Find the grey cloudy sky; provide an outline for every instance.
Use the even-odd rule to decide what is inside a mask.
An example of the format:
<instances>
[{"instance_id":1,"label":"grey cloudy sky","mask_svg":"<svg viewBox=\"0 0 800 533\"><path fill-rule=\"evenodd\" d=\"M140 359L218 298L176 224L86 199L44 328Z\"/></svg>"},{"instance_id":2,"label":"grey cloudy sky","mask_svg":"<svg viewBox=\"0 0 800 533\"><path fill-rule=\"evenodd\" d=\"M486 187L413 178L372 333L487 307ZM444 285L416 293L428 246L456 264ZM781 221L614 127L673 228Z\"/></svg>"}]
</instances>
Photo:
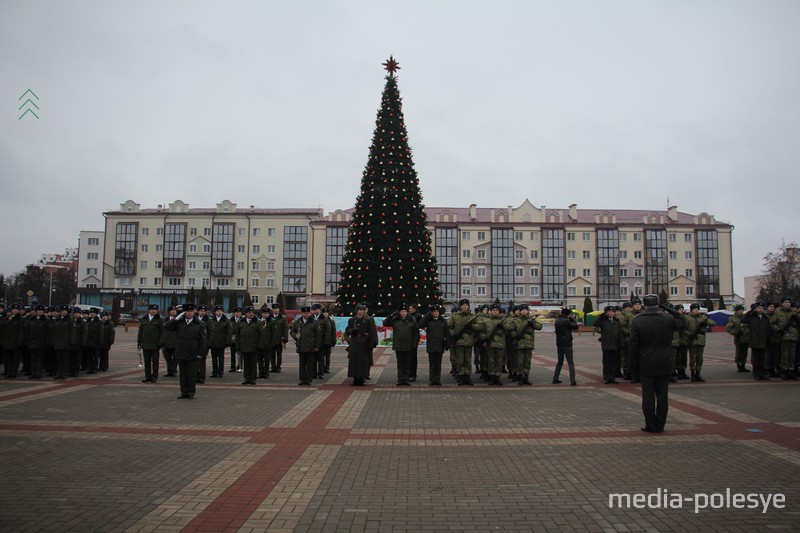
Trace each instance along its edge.
<instances>
[{"instance_id":1,"label":"grey cloudy sky","mask_svg":"<svg viewBox=\"0 0 800 533\"><path fill-rule=\"evenodd\" d=\"M800 2L767 0L495 1L189 1L139 2L0 0L0 205L4 220L0 272L16 272L45 252L60 252L76 243L79 230L104 228L102 214L131 198L147 208L181 199L198 208L228 199L243 206L349 208L355 202L384 82L381 64L391 53L400 61L399 84L414 158L426 205L503 207L524 202L553 207L665 209L668 201L689 213L707 212L734 225L734 277L740 294L743 276L759 273L764 254L798 237L800 126ZM29 87L40 97L40 120L18 117L18 97Z\"/></svg>"}]
</instances>

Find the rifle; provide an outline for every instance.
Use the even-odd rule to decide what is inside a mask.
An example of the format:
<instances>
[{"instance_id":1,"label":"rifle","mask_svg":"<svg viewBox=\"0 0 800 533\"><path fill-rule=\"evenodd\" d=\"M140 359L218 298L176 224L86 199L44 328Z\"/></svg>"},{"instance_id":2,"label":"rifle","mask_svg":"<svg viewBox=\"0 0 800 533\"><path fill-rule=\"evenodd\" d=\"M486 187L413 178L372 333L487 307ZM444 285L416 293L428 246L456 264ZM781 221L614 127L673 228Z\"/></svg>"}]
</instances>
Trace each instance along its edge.
<instances>
[{"instance_id":1,"label":"rifle","mask_svg":"<svg viewBox=\"0 0 800 533\"><path fill-rule=\"evenodd\" d=\"M477 319L477 315L476 315L471 319L457 332L453 335L451 339L454 344L459 341L463 335L467 333L471 328L473 322Z\"/></svg>"},{"instance_id":2,"label":"rifle","mask_svg":"<svg viewBox=\"0 0 800 533\"><path fill-rule=\"evenodd\" d=\"M488 337L484 341L484 343L488 349L488 346L492 340L499 332L503 331L502 324L507 320L508 316L507 314L497 325L492 331Z\"/></svg>"},{"instance_id":3,"label":"rifle","mask_svg":"<svg viewBox=\"0 0 800 533\"><path fill-rule=\"evenodd\" d=\"M689 345L700 335L701 331L705 334L705 329L707 326L707 320L704 319L699 323L696 331L692 334L687 337L687 340Z\"/></svg>"},{"instance_id":4,"label":"rifle","mask_svg":"<svg viewBox=\"0 0 800 533\"><path fill-rule=\"evenodd\" d=\"M511 343L511 347L516 347L516 345L525 335L528 329L532 328L535 321L535 318L527 321L526 325L519 334L515 335Z\"/></svg>"}]
</instances>

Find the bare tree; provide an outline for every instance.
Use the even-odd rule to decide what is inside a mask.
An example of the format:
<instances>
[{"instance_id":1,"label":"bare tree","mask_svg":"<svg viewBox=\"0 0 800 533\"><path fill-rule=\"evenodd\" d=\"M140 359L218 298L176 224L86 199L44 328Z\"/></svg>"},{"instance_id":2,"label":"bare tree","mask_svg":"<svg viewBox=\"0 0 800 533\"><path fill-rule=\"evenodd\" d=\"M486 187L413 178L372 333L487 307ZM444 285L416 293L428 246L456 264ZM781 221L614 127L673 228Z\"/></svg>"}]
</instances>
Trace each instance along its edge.
<instances>
[{"instance_id":1,"label":"bare tree","mask_svg":"<svg viewBox=\"0 0 800 533\"><path fill-rule=\"evenodd\" d=\"M800 250L796 242L781 245L777 252L770 252L764 258L764 266L759 281L759 300L771 302L777 302L786 295L794 301L800 298Z\"/></svg>"}]
</instances>

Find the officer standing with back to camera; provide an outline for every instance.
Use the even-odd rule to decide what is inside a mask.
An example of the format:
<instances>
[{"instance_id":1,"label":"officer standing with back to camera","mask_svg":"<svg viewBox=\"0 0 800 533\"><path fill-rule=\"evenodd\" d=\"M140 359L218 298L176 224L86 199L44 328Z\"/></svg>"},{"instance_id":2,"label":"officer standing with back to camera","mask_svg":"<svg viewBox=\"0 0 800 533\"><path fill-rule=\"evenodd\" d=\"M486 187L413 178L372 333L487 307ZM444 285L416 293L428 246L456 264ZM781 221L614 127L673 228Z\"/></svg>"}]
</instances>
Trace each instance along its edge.
<instances>
[{"instance_id":1,"label":"officer standing with back to camera","mask_svg":"<svg viewBox=\"0 0 800 533\"><path fill-rule=\"evenodd\" d=\"M193 399L196 391L197 371L198 364L207 350L207 327L196 318L194 304L186 303L183 307L183 312L177 316L175 320L168 322L165 327L168 331L176 331L176 337L175 358L178 362L181 395L177 399Z\"/></svg>"},{"instance_id":2,"label":"officer standing with back to camera","mask_svg":"<svg viewBox=\"0 0 800 533\"><path fill-rule=\"evenodd\" d=\"M674 356L672 348L673 331L683 329L687 324L682 314L665 306L659 307L658 295L649 294L643 298L644 310L633 319L631 327L631 335L629 351L630 360L637 372L642 384L642 409L646 424L640 430L651 433L663 433L666 422L668 409L668 388L674 362Z\"/></svg>"}]
</instances>

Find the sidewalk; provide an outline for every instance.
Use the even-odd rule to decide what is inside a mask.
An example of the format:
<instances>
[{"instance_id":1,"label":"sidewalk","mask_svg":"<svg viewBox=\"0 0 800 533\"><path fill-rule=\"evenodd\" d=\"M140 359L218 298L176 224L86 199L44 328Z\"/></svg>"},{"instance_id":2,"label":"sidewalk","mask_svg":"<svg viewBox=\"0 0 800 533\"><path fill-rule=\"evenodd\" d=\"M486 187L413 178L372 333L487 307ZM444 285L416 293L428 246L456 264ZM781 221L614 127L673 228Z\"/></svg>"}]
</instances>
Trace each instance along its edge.
<instances>
[{"instance_id":1,"label":"sidewalk","mask_svg":"<svg viewBox=\"0 0 800 533\"><path fill-rule=\"evenodd\" d=\"M736 373L731 336L723 333L709 334L703 385L683 382L670 387L670 415L664 435L641 433L640 387L621 381L619 385L602 384L599 342L592 334L575 335L579 386L570 388L565 367L561 385L551 385L555 356L553 333L538 334L532 386L458 387L447 375L443 387L427 387L427 357L420 351L419 381L411 387L397 388L392 350L380 348L368 387L349 387L344 348L335 348L331 373L311 387L297 387L297 356L288 347L282 371L252 387L241 387L242 373L226 373L223 379L206 379L193 401L177 401L178 379L161 377L157 384L143 384L135 353L135 333L118 328L110 372L64 381L0 380L0 531L214 531L686 531L797 530L800 515L800 381L754 382L750 373ZM711 508L722 500L711 496L705 509L694 510L704 495L724 494L784 494L786 507L762 509ZM682 508L609 508L609 494L663 492L684 497Z\"/></svg>"}]
</instances>

